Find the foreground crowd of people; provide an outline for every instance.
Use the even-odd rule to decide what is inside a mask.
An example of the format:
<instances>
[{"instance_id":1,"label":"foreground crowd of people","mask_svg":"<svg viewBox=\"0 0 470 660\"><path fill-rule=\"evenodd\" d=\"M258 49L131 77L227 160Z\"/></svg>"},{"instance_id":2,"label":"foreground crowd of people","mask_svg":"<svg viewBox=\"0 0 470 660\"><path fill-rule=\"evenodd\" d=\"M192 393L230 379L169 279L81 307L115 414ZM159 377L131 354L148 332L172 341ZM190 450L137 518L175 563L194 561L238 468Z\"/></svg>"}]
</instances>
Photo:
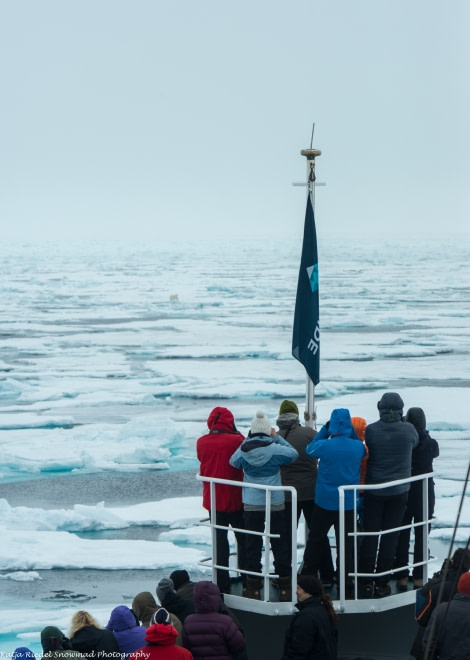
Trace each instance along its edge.
<instances>
[{"instance_id":1,"label":"foreground crowd of people","mask_svg":"<svg viewBox=\"0 0 470 660\"><path fill-rule=\"evenodd\" d=\"M42 658L52 660L67 658L99 660L248 660L249 650L244 633L236 616L225 604L218 586L209 581L192 582L186 570L176 570L169 577L160 580L156 589L156 599L149 591L136 594L131 607L120 605L112 609L107 626L101 627L90 612L80 610L73 615L67 635L55 626L46 626L41 632ZM469 658L470 646L470 550L458 548L450 561L446 560L441 570L432 577L420 591L422 603L418 619L419 627L411 654L418 659L464 660ZM296 590L297 610L286 632L284 648L279 650L279 660L336 660L338 639L337 616L330 597L325 593L319 579L315 576L298 574ZM26 647L18 647L13 654L13 660L36 660L34 653Z\"/></svg>"},{"instance_id":2,"label":"foreground crowd of people","mask_svg":"<svg viewBox=\"0 0 470 660\"><path fill-rule=\"evenodd\" d=\"M196 447L201 476L243 482L243 487L216 483L214 508L211 501L211 485L203 481L203 505L220 528L216 529L215 563L222 568L217 570L217 584L205 580L193 583L185 570L177 570L157 584L156 598L148 591L136 595L130 608L122 604L113 609L107 626L101 627L88 611L75 612L67 635L52 625L40 632L44 659L65 657L130 660L248 660L249 648L237 617L225 605L222 594L231 592L228 530L232 528L237 542L237 564L245 598L260 599L263 586L262 572L263 534L268 519L273 536L270 541L279 600L291 602L294 588L297 610L287 630L283 649L279 649L279 660L337 660L338 641L337 616L329 593L342 569L346 574L344 598L354 597L356 587L360 598L384 597L391 593L390 581L395 578L397 590L407 591L410 581L417 594L417 633L411 652L416 659L465 660L470 658L470 549L461 549L423 586L423 532L429 521L423 519L423 487L420 481L386 487L382 484L432 472L434 459L439 455L439 446L426 429L426 416L421 408L410 408L404 417L404 404L398 393L388 392L378 402L379 420L369 424L361 417L351 417L348 409L335 409L320 432L301 424L296 403L286 400L280 406L276 430L261 410L256 413L246 438L237 430L232 412L217 406L207 418L208 432L198 439ZM264 490L252 485L295 487L297 495L297 525L302 513L309 529L302 565L292 586L292 522L289 491L272 490L267 501ZM375 485L374 490L363 488L357 501L352 491L345 491L344 537L346 541L344 567L339 565L339 552L334 565L328 534L333 526L338 549L340 532L339 485ZM349 534L358 528L378 534L364 536L356 549ZM15 651L15 660L35 659L33 653L23 646ZM434 512L434 483L428 478L429 519ZM386 531L414 523L413 559L410 563L410 529ZM359 576L356 586L352 575L356 551Z\"/></svg>"}]
</instances>

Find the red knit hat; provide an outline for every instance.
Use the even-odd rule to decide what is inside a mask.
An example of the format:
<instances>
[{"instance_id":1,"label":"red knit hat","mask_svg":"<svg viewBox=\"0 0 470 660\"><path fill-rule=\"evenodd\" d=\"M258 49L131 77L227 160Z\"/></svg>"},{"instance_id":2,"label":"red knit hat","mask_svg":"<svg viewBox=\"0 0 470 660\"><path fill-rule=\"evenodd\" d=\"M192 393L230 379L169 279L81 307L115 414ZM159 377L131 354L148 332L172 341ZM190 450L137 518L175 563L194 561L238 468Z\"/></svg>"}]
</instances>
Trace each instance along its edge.
<instances>
[{"instance_id":1,"label":"red knit hat","mask_svg":"<svg viewBox=\"0 0 470 660\"><path fill-rule=\"evenodd\" d=\"M457 589L458 593L466 594L470 595L470 572L468 571L467 571L460 576Z\"/></svg>"}]
</instances>

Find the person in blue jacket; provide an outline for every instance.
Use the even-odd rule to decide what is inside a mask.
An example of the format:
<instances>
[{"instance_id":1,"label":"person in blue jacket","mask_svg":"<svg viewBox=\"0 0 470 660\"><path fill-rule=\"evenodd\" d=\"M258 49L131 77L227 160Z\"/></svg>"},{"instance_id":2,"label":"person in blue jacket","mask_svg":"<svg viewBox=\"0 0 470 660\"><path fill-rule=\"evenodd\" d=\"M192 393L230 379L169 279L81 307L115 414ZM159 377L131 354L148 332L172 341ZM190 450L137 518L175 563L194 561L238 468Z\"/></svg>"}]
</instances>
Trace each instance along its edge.
<instances>
[{"instance_id":1,"label":"person in blue jacket","mask_svg":"<svg viewBox=\"0 0 470 660\"><path fill-rule=\"evenodd\" d=\"M337 547L336 568L339 576L339 541L340 529L339 506L339 486L360 484L360 464L367 450L354 432L349 410L339 408L332 411L330 420L320 431L306 448L307 454L319 460L315 496L315 504L311 520L310 529L303 559L302 574L317 575L318 571L324 588L332 587L335 570L333 564L328 536L329 529L334 526ZM354 491L348 489L345 493L345 526L344 530L345 548L346 595L351 594L353 582L348 573L353 571L353 542L348 533L354 531Z\"/></svg>"},{"instance_id":2,"label":"person in blue jacket","mask_svg":"<svg viewBox=\"0 0 470 660\"><path fill-rule=\"evenodd\" d=\"M126 660L135 651L145 645L145 638L146 628L139 625L133 611L125 605L119 605L112 610L109 621L105 628L112 631L119 646L120 656L120 660Z\"/></svg>"},{"instance_id":3,"label":"person in blue jacket","mask_svg":"<svg viewBox=\"0 0 470 660\"><path fill-rule=\"evenodd\" d=\"M262 411L258 411L252 421L248 436L230 458L230 465L244 470L244 483L251 483L276 486L282 486L280 467L293 461L299 456L297 450L277 433ZM271 546L274 558L274 569L278 575L279 597L281 601L292 601L291 564L284 519L285 497L283 490L271 491L270 526L272 534L279 534L279 538L271 538ZM242 487L245 526L247 530L263 532L265 527L266 511L266 492L262 489L251 488L247 485ZM261 574L261 560L263 537L258 535L246 534L245 550L246 556L246 570ZM260 600L261 577L247 575L243 596Z\"/></svg>"}]
</instances>

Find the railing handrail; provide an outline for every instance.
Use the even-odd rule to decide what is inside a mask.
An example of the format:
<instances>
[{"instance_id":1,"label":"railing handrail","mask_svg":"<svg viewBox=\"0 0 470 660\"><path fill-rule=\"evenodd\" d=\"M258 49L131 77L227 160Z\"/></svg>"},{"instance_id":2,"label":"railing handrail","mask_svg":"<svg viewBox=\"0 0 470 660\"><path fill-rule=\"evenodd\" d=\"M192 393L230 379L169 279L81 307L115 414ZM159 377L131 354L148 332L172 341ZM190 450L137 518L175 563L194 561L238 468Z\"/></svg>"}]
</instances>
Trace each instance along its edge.
<instances>
[{"instance_id":1,"label":"railing handrail","mask_svg":"<svg viewBox=\"0 0 470 660\"><path fill-rule=\"evenodd\" d=\"M292 486L287 486L282 485L278 486L266 484L260 484L248 482L237 480L230 480L221 478L205 476L199 474L195 476L197 480L236 486L240 487L244 487L255 488L265 490L288 491L296 494L296 489Z\"/></svg>"},{"instance_id":2,"label":"railing handrail","mask_svg":"<svg viewBox=\"0 0 470 660\"><path fill-rule=\"evenodd\" d=\"M344 568L345 562L345 540L344 536L345 510L345 491L351 491L381 490L420 481L422 482L423 496L422 505L423 521L416 524L423 526L423 561L394 568L393 572L417 566L423 565L423 582L427 582L427 566L430 559L428 555L428 529L429 517L428 482L435 474L431 472L387 482L372 484L363 484L343 485L338 487L339 495L339 510L340 548L336 550L340 555L339 561L340 573L339 577L340 583L340 607L344 610L346 576ZM358 549L357 538L364 536L378 536L412 528L414 524L414 520L411 523L388 529L370 532L356 531L351 532L347 535L353 537L354 549L353 553L354 559L354 572L347 574L354 579L354 596L357 600L358 577L378 577L390 574L390 570L380 573L369 574L365 573L359 573L357 569ZM357 520L357 497L355 494L353 507L355 520Z\"/></svg>"},{"instance_id":3,"label":"railing handrail","mask_svg":"<svg viewBox=\"0 0 470 660\"><path fill-rule=\"evenodd\" d=\"M240 488L247 487L265 491L265 507L268 512L271 507L271 491L291 492L291 501L285 500L285 506L290 505L292 510L291 521L291 584L296 584L297 566L296 556L297 544L297 518L296 514L297 508L297 492L294 486L259 484L236 480L231 480L215 477L205 476L198 474L196 478L200 481L209 482L210 486L211 515L212 541L213 555L212 560L212 580L216 582L217 570L235 570L235 569L219 565L217 561L216 528L229 530L233 528L215 524L216 516L216 492L215 485L219 484L233 486ZM280 576L270 572L269 550L265 555L264 567L261 573L253 572L237 567L236 571L240 574L256 576L262 578L264 582L264 601L268 600L269 590L269 579ZM279 534L271 533L270 524L270 516L266 515L264 532L258 532L247 529L239 530L244 533L263 537L265 548L269 549L269 538L278 538Z\"/></svg>"},{"instance_id":4,"label":"railing handrail","mask_svg":"<svg viewBox=\"0 0 470 660\"><path fill-rule=\"evenodd\" d=\"M381 531L366 532L355 530L347 535L353 537L354 547L354 572L348 575L355 580L355 588L354 599L357 599L358 578L371 575L359 573L357 569L358 547L358 538L362 536L376 536L406 529L410 529L414 526L423 526L423 561L409 564L405 567L395 567L394 571L419 565L423 565L423 582L427 581L427 565L433 558L428 556L428 525L429 521L428 480L434 477L434 472L428 473L376 484L363 484L343 485L338 487L339 499L339 535L340 547L335 550L339 553L339 594L340 609L344 609L346 576L345 571L345 540L344 536L345 506L345 491L365 491L382 490L413 482L422 481L423 487L423 520ZM229 571L236 571L240 574L254 575L262 577L264 581L264 598L265 602L269 593L269 579L277 576L269 571L269 552L265 553L264 570L260 573L256 573L242 569L222 566L217 563L216 550L216 529L234 529L215 524L216 502L216 492L215 485L219 484L242 488L246 487L265 491L266 495L265 504L267 512L270 508L272 491L290 492L292 500L286 500L284 505L292 507L291 545L292 567L292 585L296 585L297 567L297 492L295 487L291 486L262 484L199 475L195 478L203 482L209 482L211 491L211 518L213 557L208 559L216 559L211 563L213 579L216 583L216 571L221 569ZM269 539L280 535L271 533L270 526L270 516L266 516L266 526L264 532L257 532L245 529L236 531L262 536L265 540L265 548L269 550ZM357 497L354 496L354 519L357 520ZM389 574L389 570L384 573L374 573L372 577Z\"/></svg>"},{"instance_id":5,"label":"railing handrail","mask_svg":"<svg viewBox=\"0 0 470 660\"><path fill-rule=\"evenodd\" d=\"M421 481L425 478L431 478L434 476L434 472L429 472L431 473L422 474L400 479L387 482L371 484L364 484L342 485L338 487L338 491L345 490L364 490L383 489L417 481Z\"/></svg>"}]
</instances>

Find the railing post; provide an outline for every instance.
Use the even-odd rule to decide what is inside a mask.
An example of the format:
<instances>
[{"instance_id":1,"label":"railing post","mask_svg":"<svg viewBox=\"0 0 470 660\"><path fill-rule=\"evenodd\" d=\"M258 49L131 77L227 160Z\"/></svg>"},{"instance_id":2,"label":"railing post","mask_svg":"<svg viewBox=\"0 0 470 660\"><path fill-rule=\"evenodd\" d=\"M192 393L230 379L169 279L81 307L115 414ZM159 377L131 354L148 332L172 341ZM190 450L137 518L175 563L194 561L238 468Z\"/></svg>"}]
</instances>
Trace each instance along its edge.
<instances>
[{"instance_id":1,"label":"railing post","mask_svg":"<svg viewBox=\"0 0 470 660\"><path fill-rule=\"evenodd\" d=\"M345 577L345 511L345 492L343 488L339 486L339 546L339 559L338 563L339 575L339 595L341 607L344 607L345 593L345 586L346 582Z\"/></svg>"},{"instance_id":2,"label":"railing post","mask_svg":"<svg viewBox=\"0 0 470 660\"><path fill-rule=\"evenodd\" d=\"M217 528L213 525L217 525L216 514L216 484L214 481L210 481L210 494L211 510L210 514L211 528L212 550L213 563L212 568L212 581L217 585L217 570L214 566L218 564L217 549Z\"/></svg>"},{"instance_id":3,"label":"railing post","mask_svg":"<svg viewBox=\"0 0 470 660\"><path fill-rule=\"evenodd\" d=\"M264 582L264 601L269 600L269 578L268 578L270 566L270 559L269 555L270 551L271 518L271 491L268 487L266 491L265 509L265 531L263 539L264 539L265 556L263 580Z\"/></svg>"},{"instance_id":4,"label":"railing post","mask_svg":"<svg viewBox=\"0 0 470 660\"><path fill-rule=\"evenodd\" d=\"M291 492L291 568L291 577L292 599L293 602L295 592L297 587L297 492L294 488ZM308 527L306 520L304 525Z\"/></svg>"},{"instance_id":5,"label":"railing post","mask_svg":"<svg viewBox=\"0 0 470 660\"><path fill-rule=\"evenodd\" d=\"M422 536L423 550L422 556L424 562L422 567L423 575L423 585L427 582L428 578L429 542L429 489L428 485L430 476L422 480L423 509L422 516L425 523L423 526L423 532Z\"/></svg>"}]
</instances>

